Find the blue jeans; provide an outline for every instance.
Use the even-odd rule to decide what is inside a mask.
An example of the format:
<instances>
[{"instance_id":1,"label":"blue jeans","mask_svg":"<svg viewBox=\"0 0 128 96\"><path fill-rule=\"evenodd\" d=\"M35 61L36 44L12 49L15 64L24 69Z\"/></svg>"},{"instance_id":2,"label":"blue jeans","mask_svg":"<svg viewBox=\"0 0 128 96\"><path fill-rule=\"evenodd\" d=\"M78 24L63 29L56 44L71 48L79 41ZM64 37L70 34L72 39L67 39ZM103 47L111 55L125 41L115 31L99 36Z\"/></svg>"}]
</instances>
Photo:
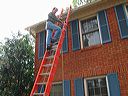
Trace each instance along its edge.
<instances>
[{"instance_id":1,"label":"blue jeans","mask_svg":"<svg viewBox=\"0 0 128 96\"><path fill-rule=\"evenodd\" d=\"M58 39L60 35L61 31L61 28L58 26L57 26L51 22L49 21L47 21L46 24L47 33L46 40L46 47L51 44L51 40L54 39ZM55 33L53 37L52 36L52 31L55 30Z\"/></svg>"}]
</instances>

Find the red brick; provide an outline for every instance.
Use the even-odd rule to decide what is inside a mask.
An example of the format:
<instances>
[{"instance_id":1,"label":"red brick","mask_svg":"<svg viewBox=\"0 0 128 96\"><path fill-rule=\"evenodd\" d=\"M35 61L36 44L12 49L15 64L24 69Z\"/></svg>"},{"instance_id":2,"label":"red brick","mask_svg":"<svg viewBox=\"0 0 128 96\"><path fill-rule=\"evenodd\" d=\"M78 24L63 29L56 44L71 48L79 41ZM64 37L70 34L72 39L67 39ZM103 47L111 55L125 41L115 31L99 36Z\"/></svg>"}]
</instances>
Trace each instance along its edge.
<instances>
[{"instance_id":1,"label":"red brick","mask_svg":"<svg viewBox=\"0 0 128 96\"><path fill-rule=\"evenodd\" d=\"M115 72L118 73L119 81L120 82L121 96L128 96L128 39L121 39L120 36L119 29L117 21L115 12L113 7L106 10L108 21L109 26L112 40L112 42L108 43L108 44L92 46L93 47L86 48L73 52L72 50L72 46L71 29L69 24L68 29L68 53L66 53L62 56L64 56L64 62L63 60L64 68L63 73L62 73L62 60L60 56L60 58L58 67L54 81L60 81L63 79L61 74L65 74L64 75L64 79L69 80L71 80L71 96L75 96L74 93L74 79L79 78L83 78L97 76L113 73ZM36 43L35 48L36 46L35 55L35 73L36 73L41 62L41 61L38 60L38 35L37 33L36 39Z\"/></svg>"}]
</instances>

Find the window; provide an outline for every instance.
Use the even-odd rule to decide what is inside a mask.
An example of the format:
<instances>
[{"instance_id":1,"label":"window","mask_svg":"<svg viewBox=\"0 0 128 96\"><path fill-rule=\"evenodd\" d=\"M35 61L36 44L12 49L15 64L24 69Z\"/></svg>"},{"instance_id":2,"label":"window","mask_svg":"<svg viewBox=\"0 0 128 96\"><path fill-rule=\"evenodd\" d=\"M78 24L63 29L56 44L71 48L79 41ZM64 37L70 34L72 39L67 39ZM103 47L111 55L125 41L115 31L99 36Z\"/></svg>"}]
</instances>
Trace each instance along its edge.
<instances>
[{"instance_id":1,"label":"window","mask_svg":"<svg viewBox=\"0 0 128 96\"><path fill-rule=\"evenodd\" d=\"M50 93L50 96L63 96L63 87L62 83L53 83ZM39 85L38 88L38 93L44 93L46 85Z\"/></svg>"},{"instance_id":2,"label":"window","mask_svg":"<svg viewBox=\"0 0 128 96\"><path fill-rule=\"evenodd\" d=\"M86 85L87 83L86 87L87 85L87 93L88 95L86 96L110 96L108 94L108 90L106 81L106 77L102 77L100 78L90 79L86 80Z\"/></svg>"},{"instance_id":3,"label":"window","mask_svg":"<svg viewBox=\"0 0 128 96\"><path fill-rule=\"evenodd\" d=\"M82 35L83 47L86 47L98 44L102 43L101 42L99 33L98 22L97 17L92 17L94 18L89 18L91 19L81 21L81 31Z\"/></svg>"},{"instance_id":4,"label":"window","mask_svg":"<svg viewBox=\"0 0 128 96\"><path fill-rule=\"evenodd\" d=\"M120 93L120 88L119 84L118 75L117 73L111 73L109 74L105 75L107 76L102 76L87 78L76 78L74 81L74 86L75 96L121 96Z\"/></svg>"},{"instance_id":5,"label":"window","mask_svg":"<svg viewBox=\"0 0 128 96\"><path fill-rule=\"evenodd\" d=\"M50 96L63 96L63 87L62 83L57 83L59 84L53 84L52 87L51 91Z\"/></svg>"}]
</instances>

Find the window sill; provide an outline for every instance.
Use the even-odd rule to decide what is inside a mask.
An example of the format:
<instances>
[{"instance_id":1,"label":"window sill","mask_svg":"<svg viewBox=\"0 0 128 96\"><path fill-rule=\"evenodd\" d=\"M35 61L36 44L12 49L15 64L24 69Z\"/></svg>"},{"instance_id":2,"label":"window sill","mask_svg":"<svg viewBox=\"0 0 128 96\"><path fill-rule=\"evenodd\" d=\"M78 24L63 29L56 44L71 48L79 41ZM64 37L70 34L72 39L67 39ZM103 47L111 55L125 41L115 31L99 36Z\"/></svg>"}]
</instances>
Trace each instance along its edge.
<instances>
[{"instance_id":1,"label":"window sill","mask_svg":"<svg viewBox=\"0 0 128 96\"><path fill-rule=\"evenodd\" d=\"M102 46L102 44L97 44L99 45L95 45L83 48L82 50L81 48L81 52L91 50L98 49L96 48L101 48Z\"/></svg>"}]
</instances>

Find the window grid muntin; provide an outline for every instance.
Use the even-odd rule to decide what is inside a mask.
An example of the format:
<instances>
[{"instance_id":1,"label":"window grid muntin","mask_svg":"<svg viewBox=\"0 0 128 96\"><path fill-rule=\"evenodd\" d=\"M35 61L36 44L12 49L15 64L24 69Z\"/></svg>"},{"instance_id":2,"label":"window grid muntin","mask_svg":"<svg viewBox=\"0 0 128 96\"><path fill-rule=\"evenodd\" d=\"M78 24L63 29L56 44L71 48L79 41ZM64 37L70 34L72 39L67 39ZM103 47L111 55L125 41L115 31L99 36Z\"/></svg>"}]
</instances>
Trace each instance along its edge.
<instances>
[{"instance_id":1,"label":"window grid muntin","mask_svg":"<svg viewBox=\"0 0 128 96\"><path fill-rule=\"evenodd\" d=\"M103 96L109 96L108 93L107 82L106 77L99 77L101 78L97 78L87 79L86 81L87 85L87 88L88 96L100 96L98 95ZM101 86L100 82L98 87L94 86L89 87L91 88L88 87L89 85L88 86L88 81L93 81L93 85L94 85L94 80L101 80L99 79L104 79L105 83L105 85L103 86ZM100 92L100 94L96 94L95 90L97 89L95 88L99 88ZM95 94L90 95L89 93L89 89L94 89L93 90L93 93ZM102 88L105 88L106 92L105 94L101 93L103 92Z\"/></svg>"},{"instance_id":2,"label":"window grid muntin","mask_svg":"<svg viewBox=\"0 0 128 96\"><path fill-rule=\"evenodd\" d=\"M84 48L91 46L96 45L101 43L101 40L99 31L99 27L98 23L97 16L95 16L93 17L85 20L81 20L81 30L82 28L81 32L83 45ZM83 35L86 35L91 34L94 33L95 33L98 32L98 38L100 38L96 40L99 40L97 42L99 43L93 42L89 42L91 43L87 42L89 43L88 46L84 46L87 44L83 44L87 41L84 40L84 37L88 37ZM85 31L85 28L90 27L89 26L89 22L91 27L87 29L91 29L92 30L89 30ZM84 26L84 25L88 25L85 27ZM96 37L95 35L97 34L94 34L93 35ZM88 42L90 39L89 37ZM91 23L90 24L90 22L91 22ZM92 29L92 28L93 28L94 29ZM93 41L93 40L92 39L92 41Z\"/></svg>"},{"instance_id":3,"label":"window grid muntin","mask_svg":"<svg viewBox=\"0 0 128 96\"><path fill-rule=\"evenodd\" d=\"M82 29L82 34L85 33L91 32L96 29L100 29L98 27L98 21L96 17L97 16L84 20L81 21ZM87 30L85 30L85 26L83 25L87 25L86 28L87 26ZM92 26L89 26L90 25ZM89 29L89 27L90 27L90 28ZM90 31L90 29L91 29L91 30ZM92 31L92 29L93 29L93 30Z\"/></svg>"},{"instance_id":4,"label":"window grid muntin","mask_svg":"<svg viewBox=\"0 0 128 96\"><path fill-rule=\"evenodd\" d=\"M61 83L57 83L59 84L53 84L52 87L50 94L50 96L59 96L63 95L63 84ZM61 86L61 91L60 89ZM56 89L56 87L57 87L57 88Z\"/></svg>"}]
</instances>

